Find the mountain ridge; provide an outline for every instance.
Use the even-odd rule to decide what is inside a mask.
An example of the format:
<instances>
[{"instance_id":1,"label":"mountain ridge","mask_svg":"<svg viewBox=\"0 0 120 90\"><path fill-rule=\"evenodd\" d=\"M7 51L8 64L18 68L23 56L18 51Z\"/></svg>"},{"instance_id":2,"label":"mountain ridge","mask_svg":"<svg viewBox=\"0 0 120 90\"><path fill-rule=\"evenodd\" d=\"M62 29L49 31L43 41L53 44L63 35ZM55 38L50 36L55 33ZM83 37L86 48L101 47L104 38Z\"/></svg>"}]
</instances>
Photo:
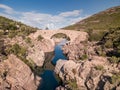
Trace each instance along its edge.
<instances>
[{"instance_id":1,"label":"mountain ridge","mask_svg":"<svg viewBox=\"0 0 120 90\"><path fill-rule=\"evenodd\" d=\"M116 7L109 8L105 10L95 14L91 16L76 23L72 25L65 27L64 28L64 29L79 30L86 30L90 29L97 30L106 30L110 28L115 28L120 26L120 6L114 6Z\"/></svg>"}]
</instances>

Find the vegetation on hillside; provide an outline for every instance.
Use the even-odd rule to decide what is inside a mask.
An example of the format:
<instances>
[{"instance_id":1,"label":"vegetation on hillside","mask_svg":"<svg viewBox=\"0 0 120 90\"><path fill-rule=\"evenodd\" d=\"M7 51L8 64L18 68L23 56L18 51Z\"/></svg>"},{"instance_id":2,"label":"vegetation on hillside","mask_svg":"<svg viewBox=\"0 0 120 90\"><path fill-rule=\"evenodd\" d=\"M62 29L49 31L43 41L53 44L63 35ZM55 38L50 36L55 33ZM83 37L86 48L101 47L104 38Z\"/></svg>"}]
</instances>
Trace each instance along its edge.
<instances>
[{"instance_id":1,"label":"vegetation on hillside","mask_svg":"<svg viewBox=\"0 0 120 90\"><path fill-rule=\"evenodd\" d=\"M10 54L14 54L15 55L27 65L29 66L32 71L36 74L40 74L41 68L42 67L39 67L35 64L31 58L28 59L26 58L27 54L27 48L16 43L12 45L11 43L5 43L4 45L5 40L7 40L7 37L12 39L13 38L17 36L17 37L20 36L24 39L22 40L25 40L26 44L30 44L28 45L32 47L33 46L32 43L31 38L28 37L29 34L36 32L37 28L34 28L21 23L21 22L14 21L5 17L1 16L0 17L0 62L2 59L2 61L7 59L7 58Z\"/></svg>"},{"instance_id":2,"label":"vegetation on hillside","mask_svg":"<svg viewBox=\"0 0 120 90\"><path fill-rule=\"evenodd\" d=\"M104 33L104 35L100 41L99 42L99 43L101 47L97 50L100 55L100 52L102 56L103 53L107 55L106 56L110 57L109 60L111 63L119 63L120 61L120 27L116 28L113 28L108 30L108 33L107 31L105 35Z\"/></svg>"},{"instance_id":3,"label":"vegetation on hillside","mask_svg":"<svg viewBox=\"0 0 120 90\"><path fill-rule=\"evenodd\" d=\"M64 28L64 29L75 30L86 30L90 29L97 30L108 30L110 28L115 28L120 26L120 6L116 6L118 7L114 7L101 12L91 16L75 24Z\"/></svg>"},{"instance_id":4,"label":"vegetation on hillside","mask_svg":"<svg viewBox=\"0 0 120 90\"><path fill-rule=\"evenodd\" d=\"M5 35L9 37L10 38L12 38L16 36L16 35L25 36L30 35L28 34L32 33L36 32L37 28L34 28L21 23L21 22L14 21L5 17L1 16L0 17L0 35Z\"/></svg>"},{"instance_id":5,"label":"vegetation on hillside","mask_svg":"<svg viewBox=\"0 0 120 90\"><path fill-rule=\"evenodd\" d=\"M109 32L110 27L111 28L115 28L120 27L120 6L115 6L117 7L113 7L101 12L91 16L73 25L71 25L67 27L63 28L65 29L74 30L83 30L87 32L89 36L89 41L100 41L107 32ZM109 44L110 46L110 40L106 42L106 46L109 46L110 48ZM109 45L107 45L108 43Z\"/></svg>"}]
</instances>

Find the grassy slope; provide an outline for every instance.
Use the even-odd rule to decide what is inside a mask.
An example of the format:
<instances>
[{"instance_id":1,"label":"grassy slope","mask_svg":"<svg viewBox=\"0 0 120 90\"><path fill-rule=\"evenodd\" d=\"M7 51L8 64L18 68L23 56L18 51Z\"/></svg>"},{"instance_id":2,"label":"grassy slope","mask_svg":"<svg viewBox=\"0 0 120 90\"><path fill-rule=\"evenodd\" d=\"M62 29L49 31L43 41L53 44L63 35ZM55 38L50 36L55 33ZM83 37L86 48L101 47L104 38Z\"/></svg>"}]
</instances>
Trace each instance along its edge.
<instances>
[{"instance_id":1,"label":"grassy slope","mask_svg":"<svg viewBox=\"0 0 120 90\"><path fill-rule=\"evenodd\" d=\"M118 7L114 7L101 12L91 16L75 24L64 28L64 29L79 30L86 30L90 29L97 30L106 30L110 28L115 28L120 26L120 6L116 6Z\"/></svg>"},{"instance_id":2,"label":"grassy slope","mask_svg":"<svg viewBox=\"0 0 120 90\"><path fill-rule=\"evenodd\" d=\"M34 28L24 24L20 22L15 21L11 19L5 18L7 17L0 16L0 36L3 35L5 35L9 37L10 38L12 38L16 36L17 35L26 36L30 34L30 33L34 33L37 29L38 28Z\"/></svg>"},{"instance_id":3,"label":"grassy slope","mask_svg":"<svg viewBox=\"0 0 120 90\"><path fill-rule=\"evenodd\" d=\"M31 27L20 22L15 21L11 19L5 18L7 17L0 16L0 30L14 30L19 29L17 27L18 25L20 29L23 28L36 29L32 27Z\"/></svg>"}]
</instances>

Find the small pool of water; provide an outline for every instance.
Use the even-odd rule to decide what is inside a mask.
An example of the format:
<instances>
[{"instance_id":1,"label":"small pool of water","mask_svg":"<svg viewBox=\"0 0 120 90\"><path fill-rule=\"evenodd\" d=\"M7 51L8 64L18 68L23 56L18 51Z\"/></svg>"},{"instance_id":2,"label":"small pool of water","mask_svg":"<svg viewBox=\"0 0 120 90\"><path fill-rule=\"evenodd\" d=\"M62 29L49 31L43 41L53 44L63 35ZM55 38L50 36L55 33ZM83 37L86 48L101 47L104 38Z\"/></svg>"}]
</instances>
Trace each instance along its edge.
<instances>
[{"instance_id":1,"label":"small pool of water","mask_svg":"<svg viewBox=\"0 0 120 90\"><path fill-rule=\"evenodd\" d=\"M60 85L60 82L58 81L54 72L54 70L45 69L43 73L42 75L41 73L42 81L42 82L39 88L37 89L40 90L55 90L56 87ZM61 59L66 60L67 59L63 53L62 50L62 46L68 41L66 40L61 41L63 42L58 43L55 47L55 52L54 50L55 54L55 55L51 63L55 65L57 61L57 60Z\"/></svg>"}]
</instances>

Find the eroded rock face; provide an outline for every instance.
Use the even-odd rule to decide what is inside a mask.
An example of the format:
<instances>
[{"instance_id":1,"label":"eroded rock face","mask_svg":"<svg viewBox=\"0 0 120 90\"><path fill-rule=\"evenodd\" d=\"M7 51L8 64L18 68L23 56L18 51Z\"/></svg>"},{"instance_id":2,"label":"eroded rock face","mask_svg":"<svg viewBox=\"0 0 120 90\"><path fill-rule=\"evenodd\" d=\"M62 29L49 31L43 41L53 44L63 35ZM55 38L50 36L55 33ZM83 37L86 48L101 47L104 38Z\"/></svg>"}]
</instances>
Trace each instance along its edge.
<instances>
[{"instance_id":1,"label":"eroded rock face","mask_svg":"<svg viewBox=\"0 0 120 90\"><path fill-rule=\"evenodd\" d=\"M82 42L78 43L73 43L75 44L71 43L64 45L62 49L64 54L67 55L68 59L71 60L77 60L84 59L82 58L86 55L90 60L91 58L91 56L96 55L95 50L94 52L95 46L94 45L88 42Z\"/></svg>"},{"instance_id":2,"label":"eroded rock face","mask_svg":"<svg viewBox=\"0 0 120 90\"><path fill-rule=\"evenodd\" d=\"M108 88L112 89L116 87L117 86L113 84L112 85L110 81L113 74L112 72L115 71L115 72L119 72L119 69L115 66L110 65L110 64L105 57L93 56L91 61L87 61L89 60L79 62L79 63L72 60L65 61L63 60L59 60L56 65L55 70L55 71L63 81L65 81L76 80L76 84L77 84L79 90L97 90L95 89L100 90L110 90L106 87L111 86Z\"/></svg>"},{"instance_id":3,"label":"eroded rock face","mask_svg":"<svg viewBox=\"0 0 120 90\"><path fill-rule=\"evenodd\" d=\"M68 89L75 90L107 90L118 89L120 88L119 81L120 83L119 78L120 67L119 63L117 64L111 64L108 59L110 57L104 57L104 52L101 52L100 46L95 42L91 42L87 41L87 38L83 40L80 39L80 37L76 37L78 38L72 42L70 42L63 46L63 53L67 56L68 60L64 61L65 60L58 60L55 69L55 71L59 76L62 80L64 84L64 87ZM77 87L76 85L77 83ZM97 50L98 49L100 50Z\"/></svg>"},{"instance_id":4,"label":"eroded rock face","mask_svg":"<svg viewBox=\"0 0 120 90\"><path fill-rule=\"evenodd\" d=\"M36 43L35 47L38 45L39 45L40 49L44 51L45 52L50 52L54 51L55 43L52 39L44 39L40 42L36 41L35 45ZM38 44L37 44L37 43L38 43Z\"/></svg>"},{"instance_id":5,"label":"eroded rock face","mask_svg":"<svg viewBox=\"0 0 120 90\"><path fill-rule=\"evenodd\" d=\"M28 60L32 60L37 66L42 67L45 60L45 53L53 52L54 50L55 44L53 40L51 39L43 39L40 41L39 42L38 37L33 38L35 37L33 37L34 33L33 34L25 38L29 38L30 40L29 44L27 41L26 43L26 39L25 39L20 36L16 36L16 37L12 39L8 38L5 40L5 44L8 45L9 44L13 45L16 44L16 43L25 48L27 48L27 58Z\"/></svg>"},{"instance_id":6,"label":"eroded rock face","mask_svg":"<svg viewBox=\"0 0 120 90\"><path fill-rule=\"evenodd\" d=\"M0 76L2 76L0 80L0 90L37 90L39 84L41 79L40 77L34 75L34 73L32 73L31 69L23 62L14 55L10 55L8 58L8 60L4 60L6 61L0 63L0 72L2 75Z\"/></svg>"},{"instance_id":7,"label":"eroded rock face","mask_svg":"<svg viewBox=\"0 0 120 90\"><path fill-rule=\"evenodd\" d=\"M28 61L30 59L34 61L34 62L37 66L42 67L44 63L45 57L45 55L43 51L39 49L35 48L30 48L32 49L29 49L27 57Z\"/></svg>"}]
</instances>

